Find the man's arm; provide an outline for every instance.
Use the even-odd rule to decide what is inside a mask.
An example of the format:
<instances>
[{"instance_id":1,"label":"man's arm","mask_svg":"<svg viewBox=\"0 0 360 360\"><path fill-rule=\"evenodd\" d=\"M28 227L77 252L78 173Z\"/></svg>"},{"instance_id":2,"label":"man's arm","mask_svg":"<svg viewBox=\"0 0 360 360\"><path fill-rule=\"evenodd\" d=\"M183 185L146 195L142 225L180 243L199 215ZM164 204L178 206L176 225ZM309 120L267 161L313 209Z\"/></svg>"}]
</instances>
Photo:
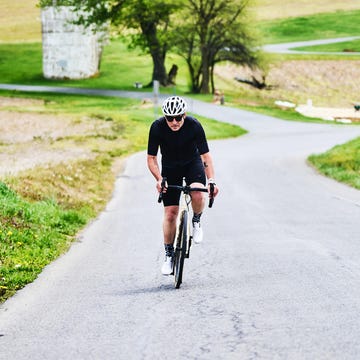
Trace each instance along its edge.
<instances>
[{"instance_id":1,"label":"man's arm","mask_svg":"<svg viewBox=\"0 0 360 360\"><path fill-rule=\"evenodd\" d=\"M161 184L162 178L160 170L157 159L157 156L149 155L147 155L147 164L150 171L156 180L157 181L157 185L156 186L158 191L160 192L161 190Z\"/></svg>"},{"instance_id":2,"label":"man's arm","mask_svg":"<svg viewBox=\"0 0 360 360\"><path fill-rule=\"evenodd\" d=\"M206 176L209 182L215 183L215 178L215 173L212 158L210 152L208 152L206 153L201 155L201 159L202 159L204 165L205 171ZM219 189L218 188L215 184L214 189L214 198L218 193Z\"/></svg>"},{"instance_id":3,"label":"man's arm","mask_svg":"<svg viewBox=\"0 0 360 360\"><path fill-rule=\"evenodd\" d=\"M214 179L215 175L213 163L212 158L210 152L208 152L202 155L201 156L204 166L207 179Z\"/></svg>"}]
</instances>

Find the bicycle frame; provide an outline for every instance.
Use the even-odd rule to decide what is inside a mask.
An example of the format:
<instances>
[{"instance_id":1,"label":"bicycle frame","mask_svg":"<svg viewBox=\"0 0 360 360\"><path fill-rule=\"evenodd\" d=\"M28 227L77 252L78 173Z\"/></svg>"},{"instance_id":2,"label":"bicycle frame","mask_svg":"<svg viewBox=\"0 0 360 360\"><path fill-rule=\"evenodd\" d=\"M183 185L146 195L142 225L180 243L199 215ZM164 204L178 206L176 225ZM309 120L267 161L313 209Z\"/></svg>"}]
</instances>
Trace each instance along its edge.
<instances>
[{"instance_id":1,"label":"bicycle frame","mask_svg":"<svg viewBox=\"0 0 360 360\"><path fill-rule=\"evenodd\" d=\"M192 239L192 235L190 235L189 206L191 202L191 192L194 191L208 192L207 188L192 188L186 184L181 186L177 185L168 185L165 178L163 178L162 185L162 191L160 192L158 202L162 202L163 192L163 188L180 190L182 192L180 198L179 211L177 220L176 233L174 241L175 258L174 261L174 269L173 273L175 277L175 287L179 288L182 282L183 267L185 258L189 258ZM210 192L211 194L209 203L209 207L211 207L213 203L213 186L210 186ZM183 178L183 185L185 181Z\"/></svg>"},{"instance_id":2,"label":"bicycle frame","mask_svg":"<svg viewBox=\"0 0 360 360\"><path fill-rule=\"evenodd\" d=\"M179 209L179 213L177 219L177 229L175 237L175 248L177 248L181 246L181 240L180 238L182 234L180 232L180 225L181 221L185 222L186 224L186 232L188 239L186 243L186 249L185 258L189 258L192 236L190 231L189 210L189 204L191 203L191 199L190 192L186 191L182 191L181 197L180 198Z\"/></svg>"}]
</instances>

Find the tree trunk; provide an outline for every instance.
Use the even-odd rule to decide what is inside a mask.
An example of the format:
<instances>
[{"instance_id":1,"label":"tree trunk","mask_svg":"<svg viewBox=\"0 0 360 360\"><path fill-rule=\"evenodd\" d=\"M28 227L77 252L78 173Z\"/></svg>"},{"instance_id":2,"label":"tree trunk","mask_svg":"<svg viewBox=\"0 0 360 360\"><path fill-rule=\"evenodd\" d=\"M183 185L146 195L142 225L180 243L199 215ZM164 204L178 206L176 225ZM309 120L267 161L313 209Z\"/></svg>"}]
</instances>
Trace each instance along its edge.
<instances>
[{"instance_id":1,"label":"tree trunk","mask_svg":"<svg viewBox=\"0 0 360 360\"><path fill-rule=\"evenodd\" d=\"M145 37L150 50L150 52L153 62L153 69L152 80L150 86L153 82L155 80L159 81L161 85L166 86L168 85L168 76L166 70L165 63L165 59L166 53L164 47L160 43L157 36L157 31L155 23L151 22L145 22L140 23L142 32Z\"/></svg>"},{"instance_id":2,"label":"tree trunk","mask_svg":"<svg viewBox=\"0 0 360 360\"><path fill-rule=\"evenodd\" d=\"M211 66L210 73L210 77L211 89L211 93L214 94L215 90L214 74L214 69L215 65L214 64Z\"/></svg>"},{"instance_id":3,"label":"tree trunk","mask_svg":"<svg viewBox=\"0 0 360 360\"><path fill-rule=\"evenodd\" d=\"M191 92L194 93L198 93L200 92L199 75L199 71L196 71L193 66L190 58L187 58L186 61L188 66L191 82Z\"/></svg>"},{"instance_id":4,"label":"tree trunk","mask_svg":"<svg viewBox=\"0 0 360 360\"><path fill-rule=\"evenodd\" d=\"M201 76L200 93L203 94L208 94L209 92L210 72L210 67L208 61L208 52L206 48L202 50L202 61L201 72Z\"/></svg>"},{"instance_id":5,"label":"tree trunk","mask_svg":"<svg viewBox=\"0 0 360 360\"><path fill-rule=\"evenodd\" d=\"M157 80L159 81L161 85L166 86L168 85L168 77L165 66L164 59L161 53L157 50L153 51L151 51L151 54L153 62L153 66L152 81Z\"/></svg>"}]
</instances>

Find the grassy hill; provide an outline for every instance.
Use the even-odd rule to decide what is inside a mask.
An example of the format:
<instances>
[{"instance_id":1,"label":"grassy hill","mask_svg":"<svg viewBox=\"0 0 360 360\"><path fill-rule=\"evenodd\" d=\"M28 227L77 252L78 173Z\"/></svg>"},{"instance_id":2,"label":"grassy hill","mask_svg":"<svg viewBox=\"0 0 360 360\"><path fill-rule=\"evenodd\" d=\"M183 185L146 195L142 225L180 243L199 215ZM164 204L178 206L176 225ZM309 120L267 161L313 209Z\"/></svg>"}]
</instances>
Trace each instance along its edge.
<instances>
[{"instance_id":1,"label":"grassy hill","mask_svg":"<svg viewBox=\"0 0 360 360\"><path fill-rule=\"evenodd\" d=\"M354 0L296 0L298 1L290 0L256 0L251 2L252 11L256 16L259 21L268 20L281 19L293 17L300 17L322 13L328 13L338 11L360 10L360 6L359 2Z\"/></svg>"},{"instance_id":2,"label":"grassy hill","mask_svg":"<svg viewBox=\"0 0 360 360\"><path fill-rule=\"evenodd\" d=\"M353 0L298 0L295 2L292 0L253 0L250 4L250 13L260 22L271 20L277 20L292 17L300 17L322 13L329 13L337 11L348 11L360 9L360 2ZM0 42L36 42L41 41L41 29L40 10L37 6L37 0L0 0Z\"/></svg>"},{"instance_id":3,"label":"grassy hill","mask_svg":"<svg viewBox=\"0 0 360 360\"><path fill-rule=\"evenodd\" d=\"M37 0L18 0L14 1L8 0L0 0L0 42L41 42L41 28L40 9L36 7Z\"/></svg>"}]
</instances>

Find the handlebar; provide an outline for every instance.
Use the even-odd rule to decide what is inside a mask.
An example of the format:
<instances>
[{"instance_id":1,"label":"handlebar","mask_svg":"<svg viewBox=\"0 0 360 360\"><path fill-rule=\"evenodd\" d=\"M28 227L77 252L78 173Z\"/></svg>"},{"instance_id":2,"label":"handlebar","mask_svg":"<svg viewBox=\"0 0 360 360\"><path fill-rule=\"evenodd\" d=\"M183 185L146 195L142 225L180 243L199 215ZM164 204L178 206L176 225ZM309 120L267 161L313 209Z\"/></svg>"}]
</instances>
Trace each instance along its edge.
<instances>
[{"instance_id":1,"label":"handlebar","mask_svg":"<svg viewBox=\"0 0 360 360\"><path fill-rule=\"evenodd\" d=\"M207 192L209 191L205 188L193 188L187 185L183 186L177 185L167 185L167 179L165 176L162 180L161 187L161 192L159 193L158 202L160 204L163 199L163 192L164 188L171 189L175 189L184 192L185 194L189 194L193 191ZM213 204L214 200L214 195L213 197L214 191L214 184L210 182L210 191L209 208L211 208Z\"/></svg>"}]
</instances>

